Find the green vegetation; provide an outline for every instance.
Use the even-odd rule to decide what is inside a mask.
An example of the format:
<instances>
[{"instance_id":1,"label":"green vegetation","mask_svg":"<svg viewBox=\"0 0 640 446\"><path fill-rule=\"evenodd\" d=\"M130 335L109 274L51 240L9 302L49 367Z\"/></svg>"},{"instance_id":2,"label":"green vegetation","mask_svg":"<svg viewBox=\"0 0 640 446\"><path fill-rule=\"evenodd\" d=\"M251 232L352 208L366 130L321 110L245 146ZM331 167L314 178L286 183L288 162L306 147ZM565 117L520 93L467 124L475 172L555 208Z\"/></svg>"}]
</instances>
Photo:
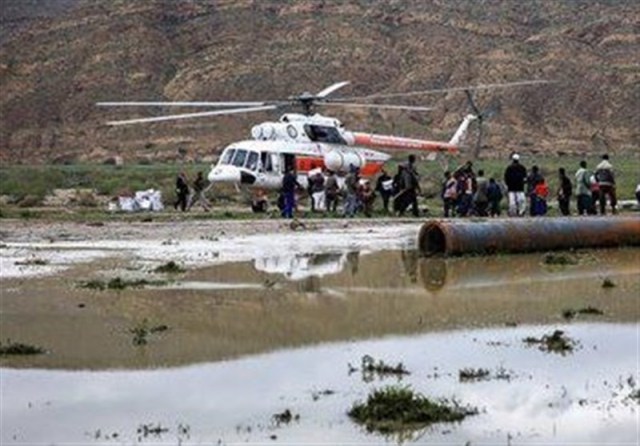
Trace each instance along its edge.
<instances>
[{"instance_id":1,"label":"green vegetation","mask_svg":"<svg viewBox=\"0 0 640 446\"><path fill-rule=\"evenodd\" d=\"M129 330L134 336L132 340L133 344L137 346L140 346L148 344L148 335L156 333L163 332L169 329L168 326L163 324L154 326L149 326L147 319L144 320Z\"/></svg>"},{"instance_id":2,"label":"green vegetation","mask_svg":"<svg viewBox=\"0 0 640 446\"><path fill-rule=\"evenodd\" d=\"M432 401L420 394L413 392L409 387L390 386L385 388L374 390L368 397L366 403L355 403L347 414L356 422L366 427L367 431L385 434L398 433L420 429L436 423L462 421L466 416L478 414L478 409L460 406L456 401L450 402L446 400Z\"/></svg>"},{"instance_id":3,"label":"green vegetation","mask_svg":"<svg viewBox=\"0 0 640 446\"><path fill-rule=\"evenodd\" d=\"M42 354L46 352L45 350L39 347L21 343L12 342L8 339L6 344L0 343L0 356L6 356L31 355Z\"/></svg>"},{"instance_id":4,"label":"green vegetation","mask_svg":"<svg viewBox=\"0 0 640 446\"><path fill-rule=\"evenodd\" d=\"M152 436L155 437L159 437L163 434L169 432L169 428L164 428L161 424L155 425L151 424L146 424L140 425L137 429L137 433L140 437L145 438Z\"/></svg>"},{"instance_id":5,"label":"green vegetation","mask_svg":"<svg viewBox=\"0 0 640 446\"><path fill-rule=\"evenodd\" d=\"M272 418L275 421L278 426L282 424L288 424L292 421L299 421L301 415L297 414L292 414L292 413L289 409L285 409L282 413L278 413L274 414Z\"/></svg>"},{"instance_id":6,"label":"green vegetation","mask_svg":"<svg viewBox=\"0 0 640 446\"><path fill-rule=\"evenodd\" d=\"M14 262L15 265L20 266L43 266L48 264L49 263L47 260L35 257L20 261L18 261Z\"/></svg>"},{"instance_id":7,"label":"green vegetation","mask_svg":"<svg viewBox=\"0 0 640 446\"><path fill-rule=\"evenodd\" d=\"M602 288L612 288L616 287L616 285L614 281L610 278L609 277L605 277L603 280L602 284Z\"/></svg>"},{"instance_id":8,"label":"green vegetation","mask_svg":"<svg viewBox=\"0 0 640 446\"><path fill-rule=\"evenodd\" d=\"M361 359L361 371L364 382L370 382L376 377L383 378L389 375L394 375L400 378L404 375L407 375L411 373L406 370L403 364L399 363L394 366L389 365L380 360L376 362L374 358L369 355L364 355Z\"/></svg>"},{"instance_id":9,"label":"green vegetation","mask_svg":"<svg viewBox=\"0 0 640 446\"><path fill-rule=\"evenodd\" d=\"M575 310L573 309L567 309L562 312L563 318L568 320L572 319L576 316L581 314L586 315L592 315L599 316L605 314L602 310L601 310L591 306Z\"/></svg>"},{"instance_id":10,"label":"green vegetation","mask_svg":"<svg viewBox=\"0 0 640 446\"><path fill-rule=\"evenodd\" d=\"M77 285L81 288L85 288L95 290L123 290L127 288L141 288L147 286L158 286L165 285L167 281L151 281L144 279L127 280L117 277L106 281L96 280L96 279L84 282L81 282Z\"/></svg>"},{"instance_id":11,"label":"green vegetation","mask_svg":"<svg viewBox=\"0 0 640 446\"><path fill-rule=\"evenodd\" d=\"M175 262L174 261L170 261L166 263L155 268L154 272L159 273L173 274L184 273L186 270Z\"/></svg>"},{"instance_id":12,"label":"green vegetation","mask_svg":"<svg viewBox=\"0 0 640 446\"><path fill-rule=\"evenodd\" d=\"M544 335L540 338L528 337L523 340L528 345L537 344L540 350L547 352L556 353L563 355L573 352L577 342L564 335L563 330L556 330L550 335Z\"/></svg>"},{"instance_id":13,"label":"green vegetation","mask_svg":"<svg viewBox=\"0 0 640 446\"><path fill-rule=\"evenodd\" d=\"M479 381L487 379L490 377L490 370L481 368L476 369L470 368L465 368L460 370L459 371L459 382L472 381Z\"/></svg>"},{"instance_id":14,"label":"green vegetation","mask_svg":"<svg viewBox=\"0 0 640 446\"><path fill-rule=\"evenodd\" d=\"M161 191L165 205L169 205L170 216L176 215L170 205L174 198L175 175L183 168L192 179L198 171L209 171L209 164L195 164L184 166L173 164L127 165L123 166L78 164L74 165L0 166L0 195L7 196L7 204L0 209L0 217L5 218L36 218L47 217L59 219L109 220L141 220L141 214L107 214L96 202L93 196L79 194L74 203L74 213L34 210L41 205L45 197L56 189L90 189L105 197L113 197L121 193L153 188ZM429 216L442 216L442 205L439 195L444 170L439 162L419 161L418 165L424 197L420 198L420 209L428 209ZM209 195L216 198L214 213L191 212L183 218L212 219L267 218L272 214L252 214L247 207L247 212L232 211L225 208L228 203L233 202L244 208L244 198L228 187L217 186ZM535 164L539 166L549 185L551 201L556 198L554 192L558 187L557 169L564 166L571 179L581 158L576 156L523 155L521 161L528 168ZM612 156L612 162L616 170L617 194L620 200L633 199L637 180L637 173L640 169L640 157L630 154ZM474 162L474 170L484 169L486 176L501 180L509 160L503 159L481 159ZM394 157L386 164L387 171L393 175L397 169L397 165L405 161L407 153L393 153ZM450 158L448 169L452 170L467 161L464 157ZM599 161L598 154L585 158L592 169ZM379 198L375 204L375 217L383 217L384 213L378 212L381 205ZM275 194L271 194L272 209L275 209ZM557 209L551 209L549 215L557 215ZM503 210L506 206L506 197L502 202ZM321 213L312 217L325 217Z\"/></svg>"},{"instance_id":15,"label":"green vegetation","mask_svg":"<svg viewBox=\"0 0 640 446\"><path fill-rule=\"evenodd\" d=\"M8 195L16 205L28 198L31 207L39 205L47 194L51 194L54 189L94 189L99 195L114 196L126 191L146 190L151 188L161 190L165 200L174 198L175 178L179 170L185 170L190 178L195 178L197 171L209 171L210 165L206 164L183 166L165 164L145 165L130 165L122 166L91 164L72 165L4 166L0 167L0 195ZM95 206L95 202L88 205Z\"/></svg>"},{"instance_id":16,"label":"green vegetation","mask_svg":"<svg viewBox=\"0 0 640 446\"><path fill-rule=\"evenodd\" d=\"M575 257L567 254L557 253L547 253L542 260L545 265L574 265L578 264L578 259Z\"/></svg>"}]
</instances>

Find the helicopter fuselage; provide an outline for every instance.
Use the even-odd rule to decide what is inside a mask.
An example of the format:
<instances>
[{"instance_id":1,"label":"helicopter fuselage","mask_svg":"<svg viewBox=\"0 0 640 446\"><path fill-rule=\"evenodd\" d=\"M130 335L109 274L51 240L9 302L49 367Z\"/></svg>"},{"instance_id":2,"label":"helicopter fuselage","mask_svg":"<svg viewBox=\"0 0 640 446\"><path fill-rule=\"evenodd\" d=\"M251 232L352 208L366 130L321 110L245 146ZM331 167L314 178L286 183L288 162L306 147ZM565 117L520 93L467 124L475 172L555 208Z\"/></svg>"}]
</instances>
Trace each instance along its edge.
<instances>
[{"instance_id":1,"label":"helicopter fuselage","mask_svg":"<svg viewBox=\"0 0 640 446\"><path fill-rule=\"evenodd\" d=\"M287 170L293 168L297 173L300 185L306 185L309 172L316 170L332 171L340 175L348 172L353 167L357 167L363 177L373 176L381 171L385 162L390 159L390 155L373 149L378 148L401 150L416 150L453 153L457 152L459 142L469 124L476 116L470 115L466 117L453 139L449 142L441 142L347 131L339 120L317 114L310 116L298 114L285 114L276 122L266 122L253 127L251 133L254 139L233 143L224 149L217 164L213 166L208 176L210 183L229 183L267 189L278 189L281 185L282 177Z\"/></svg>"}]
</instances>

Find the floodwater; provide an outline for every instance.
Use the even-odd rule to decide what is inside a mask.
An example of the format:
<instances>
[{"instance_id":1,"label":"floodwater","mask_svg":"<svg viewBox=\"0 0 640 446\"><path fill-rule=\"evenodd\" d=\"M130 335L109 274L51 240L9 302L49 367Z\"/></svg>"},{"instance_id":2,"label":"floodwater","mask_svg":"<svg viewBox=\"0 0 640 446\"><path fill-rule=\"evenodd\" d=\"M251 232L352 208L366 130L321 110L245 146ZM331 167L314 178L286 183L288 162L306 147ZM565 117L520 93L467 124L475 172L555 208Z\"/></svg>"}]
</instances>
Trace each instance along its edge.
<instances>
[{"instance_id":1,"label":"floodwater","mask_svg":"<svg viewBox=\"0 0 640 446\"><path fill-rule=\"evenodd\" d=\"M74 444L355 443L416 442L434 444L637 444L640 433L638 390L640 386L640 250L632 249L574 252L577 265L547 266L541 254L424 260L410 249L370 252L345 248L314 255L304 251L264 253L250 260L198 266L178 275L158 275L131 257L108 257L74 265L63 273L35 278L8 278L2 282L2 337L43 347L48 354L1 359L1 444ZM369 390L400 382L432 398L449 398L478 408L480 413L457 424L437 424L426 430L388 437L366 432L345 415L354 402L365 400ZM168 280L163 285L118 291L96 291L77 287L82 279L125 277ZM577 343L574 352L563 355L541 351L522 342L525 337L549 334L559 328ZM358 369L365 354L393 365L401 361L411 373L402 379L363 376ZM133 346L131 328L167 325L169 330L148 334L148 345ZM460 383L458 372L466 367L491 370L490 380ZM601 309L602 315L577 314L572 320L563 318L564 310ZM272 416L288 409L300 419L278 425ZM605 277L616 285L612 288L601 287Z\"/></svg>"}]
</instances>

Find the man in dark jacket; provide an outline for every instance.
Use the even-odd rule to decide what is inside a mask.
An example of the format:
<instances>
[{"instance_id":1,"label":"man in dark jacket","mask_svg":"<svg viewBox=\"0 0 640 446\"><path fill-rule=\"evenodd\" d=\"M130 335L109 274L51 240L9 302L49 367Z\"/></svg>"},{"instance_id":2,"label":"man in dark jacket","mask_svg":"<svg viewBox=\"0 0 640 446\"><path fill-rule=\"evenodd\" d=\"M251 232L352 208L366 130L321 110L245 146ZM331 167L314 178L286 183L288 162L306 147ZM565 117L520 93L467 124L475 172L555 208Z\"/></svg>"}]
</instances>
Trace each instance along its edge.
<instances>
[{"instance_id":1,"label":"man in dark jacket","mask_svg":"<svg viewBox=\"0 0 640 446\"><path fill-rule=\"evenodd\" d=\"M380 175L377 179L375 191L379 193L382 199L383 203L383 208L386 214L389 212L388 206L389 200L393 193L393 180L383 168Z\"/></svg>"},{"instance_id":2,"label":"man in dark jacket","mask_svg":"<svg viewBox=\"0 0 640 446\"><path fill-rule=\"evenodd\" d=\"M404 190L401 194L402 200L402 204L398 210L400 216L402 216L407 207L411 204L413 216L419 217L419 210L417 200L417 196L420 191L419 176L415 167L415 155L411 154L408 158L408 161L403 170L403 176Z\"/></svg>"},{"instance_id":3,"label":"man in dark jacket","mask_svg":"<svg viewBox=\"0 0 640 446\"><path fill-rule=\"evenodd\" d=\"M176 179L176 193L177 199L174 205L174 210L180 208L183 212L187 210L188 199L189 195L189 190L188 181L186 175L184 171L179 173Z\"/></svg>"},{"instance_id":4,"label":"man in dark jacket","mask_svg":"<svg viewBox=\"0 0 640 446\"><path fill-rule=\"evenodd\" d=\"M571 181L567 175L564 168L559 168L558 172L559 176L559 181L560 183L557 192L557 197L560 210L563 216L570 216L570 200L572 193L572 185Z\"/></svg>"},{"instance_id":5,"label":"man in dark jacket","mask_svg":"<svg viewBox=\"0 0 640 446\"><path fill-rule=\"evenodd\" d=\"M284 208L281 215L285 218L293 218L293 214L296 206L295 200L295 196L296 188L300 187L295 172L293 168L289 168L286 172L283 177L282 186L282 192L284 200Z\"/></svg>"},{"instance_id":6,"label":"man in dark jacket","mask_svg":"<svg viewBox=\"0 0 640 446\"><path fill-rule=\"evenodd\" d=\"M512 162L506 169L504 175L504 180L507 188L508 196L508 212L510 216L524 216L526 205L524 189L527 176L527 172L525 167L519 163L520 156L517 153L512 155Z\"/></svg>"}]
</instances>

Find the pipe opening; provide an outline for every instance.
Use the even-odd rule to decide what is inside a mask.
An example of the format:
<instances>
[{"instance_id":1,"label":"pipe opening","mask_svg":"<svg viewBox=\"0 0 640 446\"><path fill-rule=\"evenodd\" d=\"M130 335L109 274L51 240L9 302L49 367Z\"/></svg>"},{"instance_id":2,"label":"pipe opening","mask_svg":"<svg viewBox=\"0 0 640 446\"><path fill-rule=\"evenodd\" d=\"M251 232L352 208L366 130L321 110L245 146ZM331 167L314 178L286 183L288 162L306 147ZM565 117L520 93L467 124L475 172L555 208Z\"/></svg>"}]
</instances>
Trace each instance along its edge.
<instances>
[{"instance_id":1,"label":"pipe opening","mask_svg":"<svg viewBox=\"0 0 640 446\"><path fill-rule=\"evenodd\" d=\"M425 227L420 238L421 251L426 256L432 256L440 254L445 254L446 250L446 237L444 232L440 226L436 224L432 224Z\"/></svg>"}]
</instances>

